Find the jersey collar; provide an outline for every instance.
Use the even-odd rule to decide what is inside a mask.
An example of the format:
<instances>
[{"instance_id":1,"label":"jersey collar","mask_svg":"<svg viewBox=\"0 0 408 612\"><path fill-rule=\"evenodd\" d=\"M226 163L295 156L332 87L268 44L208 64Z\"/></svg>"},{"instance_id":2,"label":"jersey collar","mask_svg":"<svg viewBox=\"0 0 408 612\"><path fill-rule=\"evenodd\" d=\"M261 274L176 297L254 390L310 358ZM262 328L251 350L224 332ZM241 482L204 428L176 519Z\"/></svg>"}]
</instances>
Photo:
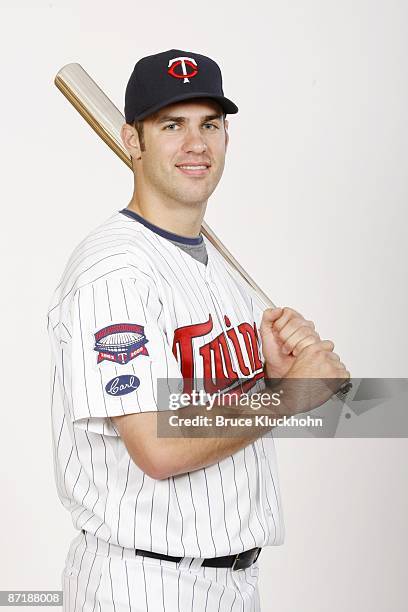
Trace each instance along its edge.
<instances>
[{"instance_id":1,"label":"jersey collar","mask_svg":"<svg viewBox=\"0 0 408 612\"><path fill-rule=\"evenodd\" d=\"M167 239L188 245L198 245L203 242L203 238L201 234L197 237L193 238L189 237L181 236L168 231L153 224L135 212L127 208L120 210L119 212L129 217L134 219L155 233Z\"/></svg>"}]
</instances>

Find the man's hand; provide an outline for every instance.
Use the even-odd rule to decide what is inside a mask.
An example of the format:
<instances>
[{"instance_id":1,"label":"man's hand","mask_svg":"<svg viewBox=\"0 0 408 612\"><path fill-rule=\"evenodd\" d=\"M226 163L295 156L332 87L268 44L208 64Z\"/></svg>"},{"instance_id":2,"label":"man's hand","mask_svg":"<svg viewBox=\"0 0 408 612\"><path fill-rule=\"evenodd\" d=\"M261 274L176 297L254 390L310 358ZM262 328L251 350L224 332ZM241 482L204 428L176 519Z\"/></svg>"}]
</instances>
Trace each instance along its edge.
<instances>
[{"instance_id":1,"label":"man's hand","mask_svg":"<svg viewBox=\"0 0 408 612\"><path fill-rule=\"evenodd\" d=\"M269 308L264 311L260 328L260 333L262 344L262 350L265 360L265 373L267 378L279 378L284 377L294 364L295 361L301 350L310 345L319 342L321 337L315 330L314 322L305 319L301 314L290 308L286 307L284 308Z\"/></svg>"},{"instance_id":2,"label":"man's hand","mask_svg":"<svg viewBox=\"0 0 408 612\"><path fill-rule=\"evenodd\" d=\"M260 333L262 344L262 349L265 360L265 373L267 378L281 378L286 376L292 368L304 372L304 376L312 375L305 366L304 359L300 361L296 359L304 349L311 345L319 344L319 351L326 351L331 354L325 356L337 362L329 364L345 371L339 373L349 375L339 357L333 352L334 346L333 342L329 340L322 341L316 331L313 321L307 320L299 313L293 309L286 307L284 308L269 308L264 311L260 328ZM302 356L309 360L305 352ZM311 367L314 371L314 364L310 363Z\"/></svg>"},{"instance_id":3,"label":"man's hand","mask_svg":"<svg viewBox=\"0 0 408 612\"><path fill-rule=\"evenodd\" d=\"M270 379L286 379L285 401L280 408L282 414L291 415L307 411L319 406L337 392L344 380L350 378L350 374L341 361L338 355L333 352L334 344L331 340L321 340L312 321L307 320L294 309L286 308L270 308L264 311L260 329L262 344L262 349L265 360L265 378ZM302 379L294 383L289 383L289 379ZM280 387L284 386L281 380Z\"/></svg>"}]
</instances>

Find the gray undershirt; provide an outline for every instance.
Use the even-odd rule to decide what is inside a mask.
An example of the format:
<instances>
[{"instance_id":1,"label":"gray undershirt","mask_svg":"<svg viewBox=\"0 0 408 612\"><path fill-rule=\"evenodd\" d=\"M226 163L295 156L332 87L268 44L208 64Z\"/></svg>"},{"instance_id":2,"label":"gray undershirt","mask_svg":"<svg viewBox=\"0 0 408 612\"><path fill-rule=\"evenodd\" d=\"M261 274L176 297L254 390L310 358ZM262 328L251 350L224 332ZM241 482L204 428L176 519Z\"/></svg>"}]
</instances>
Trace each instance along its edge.
<instances>
[{"instance_id":1,"label":"gray undershirt","mask_svg":"<svg viewBox=\"0 0 408 612\"><path fill-rule=\"evenodd\" d=\"M183 250L190 255L195 259L207 266L208 256L204 240L198 245L191 245L176 241L166 238L175 245Z\"/></svg>"},{"instance_id":2,"label":"gray undershirt","mask_svg":"<svg viewBox=\"0 0 408 612\"><path fill-rule=\"evenodd\" d=\"M201 235L193 239L180 237L178 241L178 235L163 229L148 221L136 212L129 209L129 207L118 211L126 216L134 219L143 225L171 242L176 246L183 250L195 259L205 265L207 266L208 258L206 247L204 241L203 236ZM193 244L189 244L189 242L193 242Z\"/></svg>"}]
</instances>

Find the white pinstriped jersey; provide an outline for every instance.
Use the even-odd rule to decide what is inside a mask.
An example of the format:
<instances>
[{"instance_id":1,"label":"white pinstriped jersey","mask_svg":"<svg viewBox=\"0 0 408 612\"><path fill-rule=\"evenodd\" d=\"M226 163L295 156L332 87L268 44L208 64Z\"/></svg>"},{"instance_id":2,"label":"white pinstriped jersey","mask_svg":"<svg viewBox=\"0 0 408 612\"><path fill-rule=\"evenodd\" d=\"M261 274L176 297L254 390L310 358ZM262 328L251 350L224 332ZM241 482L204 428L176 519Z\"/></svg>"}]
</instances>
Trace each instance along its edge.
<instances>
[{"instance_id":1,"label":"white pinstriped jersey","mask_svg":"<svg viewBox=\"0 0 408 612\"><path fill-rule=\"evenodd\" d=\"M71 513L74 526L95 535L109 543L177 556L212 557L236 553L258 546L281 544L285 538L273 437L271 432L230 456L205 468L161 480L152 479L134 463L109 416L158 410L156 380L163 379L203 378L209 374L246 378L253 391L264 389L261 347L257 331L263 309L253 294L205 237L209 263L204 265L148 227L118 211L89 234L73 252L49 306L48 329L51 346L52 424L55 475L58 493L63 504Z\"/></svg>"}]
</instances>

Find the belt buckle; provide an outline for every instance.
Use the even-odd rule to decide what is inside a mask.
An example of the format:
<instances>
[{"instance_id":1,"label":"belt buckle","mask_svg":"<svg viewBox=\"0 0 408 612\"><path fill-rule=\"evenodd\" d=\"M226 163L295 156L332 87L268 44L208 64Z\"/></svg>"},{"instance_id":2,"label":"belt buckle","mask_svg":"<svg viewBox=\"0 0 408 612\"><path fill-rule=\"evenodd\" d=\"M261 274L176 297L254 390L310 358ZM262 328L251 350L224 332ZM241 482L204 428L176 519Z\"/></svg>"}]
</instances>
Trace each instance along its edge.
<instances>
[{"instance_id":1,"label":"belt buckle","mask_svg":"<svg viewBox=\"0 0 408 612\"><path fill-rule=\"evenodd\" d=\"M240 568L236 567L237 562L240 560L240 554L242 553L238 553L235 557L234 561L232 565L231 570L234 571L241 569L243 569L244 568Z\"/></svg>"},{"instance_id":2,"label":"belt buckle","mask_svg":"<svg viewBox=\"0 0 408 612\"><path fill-rule=\"evenodd\" d=\"M258 547L255 558L253 559L252 564L256 562L259 556L261 551L261 547Z\"/></svg>"},{"instance_id":3,"label":"belt buckle","mask_svg":"<svg viewBox=\"0 0 408 612\"><path fill-rule=\"evenodd\" d=\"M232 571L236 571L244 569L255 563L259 556L261 549L260 547L252 549L249 551L243 551L246 553L252 552L254 555L250 563L248 564L243 564L242 567L238 567L240 561L244 559L247 559L249 557L245 556L241 557L242 553L238 553L235 557L234 561L231 567Z\"/></svg>"}]
</instances>

